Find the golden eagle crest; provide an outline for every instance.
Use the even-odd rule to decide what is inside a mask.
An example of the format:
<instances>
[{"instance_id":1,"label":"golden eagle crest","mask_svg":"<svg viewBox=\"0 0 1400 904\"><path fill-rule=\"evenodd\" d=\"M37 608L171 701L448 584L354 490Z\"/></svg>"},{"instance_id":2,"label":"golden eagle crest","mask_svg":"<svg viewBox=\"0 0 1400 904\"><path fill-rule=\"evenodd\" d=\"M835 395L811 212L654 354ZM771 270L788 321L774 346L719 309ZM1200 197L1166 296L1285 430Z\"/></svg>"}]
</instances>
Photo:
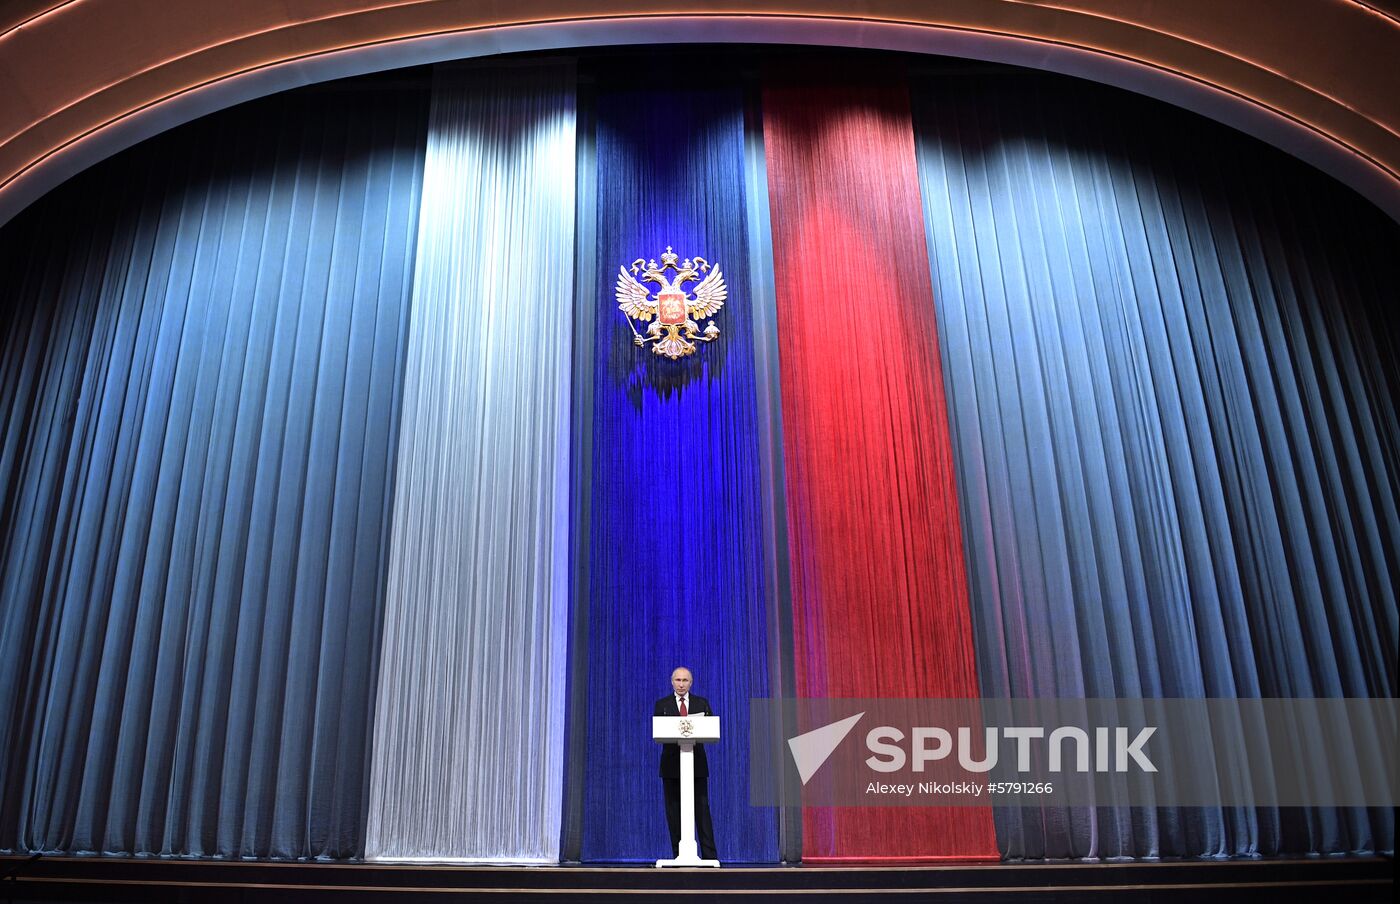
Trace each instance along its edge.
<instances>
[{"instance_id":1,"label":"golden eagle crest","mask_svg":"<svg viewBox=\"0 0 1400 904\"><path fill-rule=\"evenodd\" d=\"M697 321L711 318L719 311L727 297L727 288L718 265L713 267L701 256L681 261L668 245L659 266L656 261L635 260L630 268L620 267L616 285L616 300L634 334L634 343L639 347L651 341L654 353L674 360L695 353L694 341L709 342L717 338L720 332L713 320L701 330ZM701 273L708 273L694 288L694 298L689 298L683 284L700 278ZM655 298L636 276L640 272L641 281L658 283L660 287ZM652 321L644 336L638 332L633 319L643 322ZM667 270L675 270L675 276L668 278Z\"/></svg>"}]
</instances>

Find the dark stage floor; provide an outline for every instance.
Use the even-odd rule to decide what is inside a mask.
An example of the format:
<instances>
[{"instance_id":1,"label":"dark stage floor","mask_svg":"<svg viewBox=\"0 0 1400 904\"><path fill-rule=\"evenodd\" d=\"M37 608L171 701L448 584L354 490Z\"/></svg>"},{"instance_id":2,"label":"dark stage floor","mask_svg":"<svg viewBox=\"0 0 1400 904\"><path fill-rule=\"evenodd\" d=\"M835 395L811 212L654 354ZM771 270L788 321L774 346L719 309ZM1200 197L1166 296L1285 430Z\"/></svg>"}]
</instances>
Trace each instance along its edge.
<instances>
[{"instance_id":1,"label":"dark stage floor","mask_svg":"<svg viewBox=\"0 0 1400 904\"><path fill-rule=\"evenodd\" d=\"M1064 902L1133 900L1159 902L1391 901L1393 888L1393 859L1342 857L1215 862L976 864L946 864L908 867L729 865L719 870L661 870L635 865L521 867L277 862L238 862L120 858L46 857L26 865L23 857L0 857L0 876L22 866L15 878L0 885L0 902L58 901L79 902L346 902L459 901L482 902L543 900L548 896L593 902L697 901L725 897L735 900L850 902L876 900L958 902Z\"/></svg>"}]
</instances>

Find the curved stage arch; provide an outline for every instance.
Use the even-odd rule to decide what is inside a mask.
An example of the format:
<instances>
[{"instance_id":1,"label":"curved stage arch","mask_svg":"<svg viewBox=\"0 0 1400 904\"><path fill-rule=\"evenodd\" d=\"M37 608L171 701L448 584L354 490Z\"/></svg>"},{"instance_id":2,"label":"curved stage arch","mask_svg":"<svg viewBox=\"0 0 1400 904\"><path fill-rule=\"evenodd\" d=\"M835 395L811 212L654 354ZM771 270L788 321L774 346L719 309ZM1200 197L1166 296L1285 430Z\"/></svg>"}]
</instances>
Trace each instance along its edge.
<instances>
[{"instance_id":1,"label":"curved stage arch","mask_svg":"<svg viewBox=\"0 0 1400 904\"><path fill-rule=\"evenodd\" d=\"M680 2L661 12L643 0L526 0L501 8L436 0L394 0L368 5L347 0L230 4L198 0L171 7L156 0L101 4L39 0L15 5L8 21L0 21L0 91L13 100L0 120L0 223L64 179L140 139L232 104L307 83L417 64L527 50L644 43L790 43L912 51L1012 63L1113 83L1208 115L1276 144L1347 183L1400 218L1400 146L1393 99L1400 91L1390 58L1400 23L1366 3L1339 1L1303 14L1260 0L1224 5L1210 0L1148 5L1128 13L1111 0L1083 0L1071 7L1010 2L879 0L858 5L820 0L736 0L730 3Z\"/></svg>"},{"instance_id":2,"label":"curved stage arch","mask_svg":"<svg viewBox=\"0 0 1400 904\"><path fill-rule=\"evenodd\" d=\"M653 709L656 677L686 662L727 723L709 795L731 862L1238 856L1393 851L1393 811L1325 806L984 807L774 814L748 802L744 710L754 698L1395 697L1398 380L1393 285L1400 224L1321 173L1230 129L1133 93L1046 73L874 52L766 48L608 53L423 68L277 94L172 130L90 170L25 211L0 238L0 611L0 852L535 863L655 860L666 837L649 738L608 729ZM673 362L639 350L612 288L627 261L671 246L721 267L731 294L702 350Z\"/></svg>"}]
</instances>

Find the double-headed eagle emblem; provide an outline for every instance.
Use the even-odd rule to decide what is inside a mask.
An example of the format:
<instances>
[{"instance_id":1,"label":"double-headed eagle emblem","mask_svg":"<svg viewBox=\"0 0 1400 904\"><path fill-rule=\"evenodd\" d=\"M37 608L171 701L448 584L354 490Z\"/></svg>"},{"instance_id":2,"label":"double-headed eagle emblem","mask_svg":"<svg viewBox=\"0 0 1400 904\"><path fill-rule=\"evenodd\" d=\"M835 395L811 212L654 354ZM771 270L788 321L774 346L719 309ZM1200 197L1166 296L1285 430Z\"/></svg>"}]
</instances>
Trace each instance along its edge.
<instances>
[{"instance_id":1,"label":"double-headed eagle emblem","mask_svg":"<svg viewBox=\"0 0 1400 904\"><path fill-rule=\"evenodd\" d=\"M653 352L674 360L694 353L697 345L692 341L711 342L719 336L719 329L712 320L702 331L697 321L711 318L719 311L727 297L727 288L719 267L711 265L702 257L680 260L668 245L659 267L656 261L635 260L630 268L620 267L616 287L616 299L634 334L634 343L639 347L651 341ZM694 288L694 298L689 298L683 284L697 279L701 281ZM641 281L658 283L660 287L654 299ZM631 321L650 322L645 335L639 333ZM668 279L667 270L675 270L674 276ZM640 272L641 282L635 277Z\"/></svg>"}]
</instances>

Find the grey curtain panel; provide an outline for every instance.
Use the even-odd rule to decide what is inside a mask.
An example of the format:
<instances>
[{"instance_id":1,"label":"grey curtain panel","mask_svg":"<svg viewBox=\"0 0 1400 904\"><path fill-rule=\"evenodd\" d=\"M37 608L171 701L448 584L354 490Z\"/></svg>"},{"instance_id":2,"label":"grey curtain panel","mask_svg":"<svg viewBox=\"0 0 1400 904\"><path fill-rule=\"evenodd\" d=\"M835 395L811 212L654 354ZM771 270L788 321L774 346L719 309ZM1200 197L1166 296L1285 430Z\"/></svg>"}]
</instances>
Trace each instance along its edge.
<instances>
[{"instance_id":1,"label":"grey curtain panel","mask_svg":"<svg viewBox=\"0 0 1400 904\"><path fill-rule=\"evenodd\" d=\"M422 164L426 91L402 89L359 93L303 92L258 102L163 136L91 171L34 207L0 235L0 270L10 281L0 302L0 808L0 849L277 857L350 857L359 855L397 417Z\"/></svg>"},{"instance_id":2,"label":"grey curtain panel","mask_svg":"<svg viewBox=\"0 0 1400 904\"><path fill-rule=\"evenodd\" d=\"M1355 196L1281 153L1188 114L1117 91L1038 77L928 78L914 97L940 342L958 465L967 559L983 695L1003 697L1391 697L1397 691L1397 466L1395 284L1400 228ZM1394 813L1388 809L1103 808L999 810L1000 849L1009 857L1234 856L1285 852L1394 850Z\"/></svg>"}]
</instances>

